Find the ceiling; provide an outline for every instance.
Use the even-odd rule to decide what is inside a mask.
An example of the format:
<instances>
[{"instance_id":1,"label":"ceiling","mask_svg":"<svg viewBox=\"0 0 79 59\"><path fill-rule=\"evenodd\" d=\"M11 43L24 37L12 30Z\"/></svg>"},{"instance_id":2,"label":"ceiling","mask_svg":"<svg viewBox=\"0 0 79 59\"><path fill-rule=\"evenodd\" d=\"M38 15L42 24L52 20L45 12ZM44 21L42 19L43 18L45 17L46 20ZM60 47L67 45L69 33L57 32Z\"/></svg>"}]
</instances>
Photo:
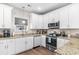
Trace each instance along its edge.
<instances>
[{"instance_id":1,"label":"ceiling","mask_svg":"<svg viewBox=\"0 0 79 59\"><path fill-rule=\"evenodd\" d=\"M35 13L40 14L44 14L59 8L67 5L71 3L8 3L8 5L18 8L23 9L23 10Z\"/></svg>"}]
</instances>

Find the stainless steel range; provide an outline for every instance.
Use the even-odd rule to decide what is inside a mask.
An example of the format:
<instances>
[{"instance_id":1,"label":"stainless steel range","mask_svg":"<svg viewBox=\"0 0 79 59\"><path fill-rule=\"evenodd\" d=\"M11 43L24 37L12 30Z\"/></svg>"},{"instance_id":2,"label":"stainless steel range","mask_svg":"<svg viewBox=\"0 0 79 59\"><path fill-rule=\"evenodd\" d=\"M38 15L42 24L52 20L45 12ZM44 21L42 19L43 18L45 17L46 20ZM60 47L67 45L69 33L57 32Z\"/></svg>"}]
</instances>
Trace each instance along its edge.
<instances>
[{"instance_id":1,"label":"stainless steel range","mask_svg":"<svg viewBox=\"0 0 79 59\"><path fill-rule=\"evenodd\" d=\"M53 51L57 49L57 38L56 33L52 33L48 35L47 34L46 41L46 47L49 49L47 50Z\"/></svg>"}]
</instances>

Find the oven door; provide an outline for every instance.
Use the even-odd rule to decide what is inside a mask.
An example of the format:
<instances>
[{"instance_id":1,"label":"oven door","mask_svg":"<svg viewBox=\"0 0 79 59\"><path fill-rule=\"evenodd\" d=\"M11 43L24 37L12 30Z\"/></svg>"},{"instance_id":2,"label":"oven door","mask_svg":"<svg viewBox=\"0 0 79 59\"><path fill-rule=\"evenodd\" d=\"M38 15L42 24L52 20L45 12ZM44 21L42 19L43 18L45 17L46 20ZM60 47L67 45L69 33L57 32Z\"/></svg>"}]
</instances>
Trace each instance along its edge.
<instances>
[{"instance_id":1,"label":"oven door","mask_svg":"<svg viewBox=\"0 0 79 59\"><path fill-rule=\"evenodd\" d=\"M55 37L50 37L46 38L46 44L48 44L52 46L57 47L57 38Z\"/></svg>"},{"instance_id":2,"label":"oven door","mask_svg":"<svg viewBox=\"0 0 79 59\"><path fill-rule=\"evenodd\" d=\"M51 45L55 47L57 47L57 38L51 38Z\"/></svg>"},{"instance_id":3,"label":"oven door","mask_svg":"<svg viewBox=\"0 0 79 59\"><path fill-rule=\"evenodd\" d=\"M51 44L51 37L47 37L46 40L46 44Z\"/></svg>"}]
</instances>

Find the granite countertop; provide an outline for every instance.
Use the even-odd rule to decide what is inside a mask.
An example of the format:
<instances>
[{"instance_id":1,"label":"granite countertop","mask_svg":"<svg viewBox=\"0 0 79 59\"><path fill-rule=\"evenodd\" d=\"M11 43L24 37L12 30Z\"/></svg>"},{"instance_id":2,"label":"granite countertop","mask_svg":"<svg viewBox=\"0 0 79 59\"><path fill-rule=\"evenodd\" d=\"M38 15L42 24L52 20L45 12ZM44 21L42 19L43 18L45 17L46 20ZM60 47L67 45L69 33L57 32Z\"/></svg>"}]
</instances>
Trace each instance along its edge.
<instances>
[{"instance_id":1,"label":"granite countertop","mask_svg":"<svg viewBox=\"0 0 79 59\"><path fill-rule=\"evenodd\" d=\"M64 37L60 36L56 38L65 39L70 39L68 37Z\"/></svg>"},{"instance_id":2,"label":"granite countertop","mask_svg":"<svg viewBox=\"0 0 79 59\"><path fill-rule=\"evenodd\" d=\"M17 35L9 37L1 37L0 40L11 39L21 38L26 37L33 37L42 36L38 34L26 34L24 35Z\"/></svg>"},{"instance_id":3,"label":"granite countertop","mask_svg":"<svg viewBox=\"0 0 79 59\"><path fill-rule=\"evenodd\" d=\"M56 50L56 52L62 55L79 55L79 38L71 38L69 43L68 43L62 47Z\"/></svg>"}]
</instances>

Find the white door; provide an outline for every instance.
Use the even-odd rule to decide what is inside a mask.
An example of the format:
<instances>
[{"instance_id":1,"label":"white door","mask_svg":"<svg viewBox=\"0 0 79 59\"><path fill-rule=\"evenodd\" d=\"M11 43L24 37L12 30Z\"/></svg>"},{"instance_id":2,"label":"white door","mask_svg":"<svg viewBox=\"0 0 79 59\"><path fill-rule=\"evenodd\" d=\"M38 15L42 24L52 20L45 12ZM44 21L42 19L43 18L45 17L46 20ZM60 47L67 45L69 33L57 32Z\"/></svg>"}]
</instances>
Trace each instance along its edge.
<instances>
[{"instance_id":1,"label":"white door","mask_svg":"<svg viewBox=\"0 0 79 59\"><path fill-rule=\"evenodd\" d=\"M0 3L0 28L3 28L3 7Z\"/></svg>"},{"instance_id":2,"label":"white door","mask_svg":"<svg viewBox=\"0 0 79 59\"><path fill-rule=\"evenodd\" d=\"M33 43L34 47L40 46L41 39L40 41L41 37L34 37L34 41L33 39L34 43L34 45Z\"/></svg>"},{"instance_id":3,"label":"white door","mask_svg":"<svg viewBox=\"0 0 79 59\"><path fill-rule=\"evenodd\" d=\"M6 40L0 40L0 55L7 55L7 47L8 49L7 45Z\"/></svg>"},{"instance_id":4,"label":"white door","mask_svg":"<svg viewBox=\"0 0 79 59\"><path fill-rule=\"evenodd\" d=\"M11 39L8 39L7 42L8 49L8 53L9 55L13 54L17 54L15 52L15 40Z\"/></svg>"},{"instance_id":5,"label":"white door","mask_svg":"<svg viewBox=\"0 0 79 59\"><path fill-rule=\"evenodd\" d=\"M41 39L41 46L46 47L46 36L42 36Z\"/></svg>"},{"instance_id":6,"label":"white door","mask_svg":"<svg viewBox=\"0 0 79 59\"><path fill-rule=\"evenodd\" d=\"M25 44L25 49L28 50L33 48L33 37L26 37Z\"/></svg>"},{"instance_id":7,"label":"white door","mask_svg":"<svg viewBox=\"0 0 79 59\"><path fill-rule=\"evenodd\" d=\"M4 14L3 12L4 16L3 19L4 17L4 28L11 28L12 22L12 8L8 6L4 5Z\"/></svg>"},{"instance_id":8,"label":"white door","mask_svg":"<svg viewBox=\"0 0 79 59\"><path fill-rule=\"evenodd\" d=\"M16 40L16 53L19 53L24 51L25 49L25 39L21 38L14 39Z\"/></svg>"}]
</instances>

